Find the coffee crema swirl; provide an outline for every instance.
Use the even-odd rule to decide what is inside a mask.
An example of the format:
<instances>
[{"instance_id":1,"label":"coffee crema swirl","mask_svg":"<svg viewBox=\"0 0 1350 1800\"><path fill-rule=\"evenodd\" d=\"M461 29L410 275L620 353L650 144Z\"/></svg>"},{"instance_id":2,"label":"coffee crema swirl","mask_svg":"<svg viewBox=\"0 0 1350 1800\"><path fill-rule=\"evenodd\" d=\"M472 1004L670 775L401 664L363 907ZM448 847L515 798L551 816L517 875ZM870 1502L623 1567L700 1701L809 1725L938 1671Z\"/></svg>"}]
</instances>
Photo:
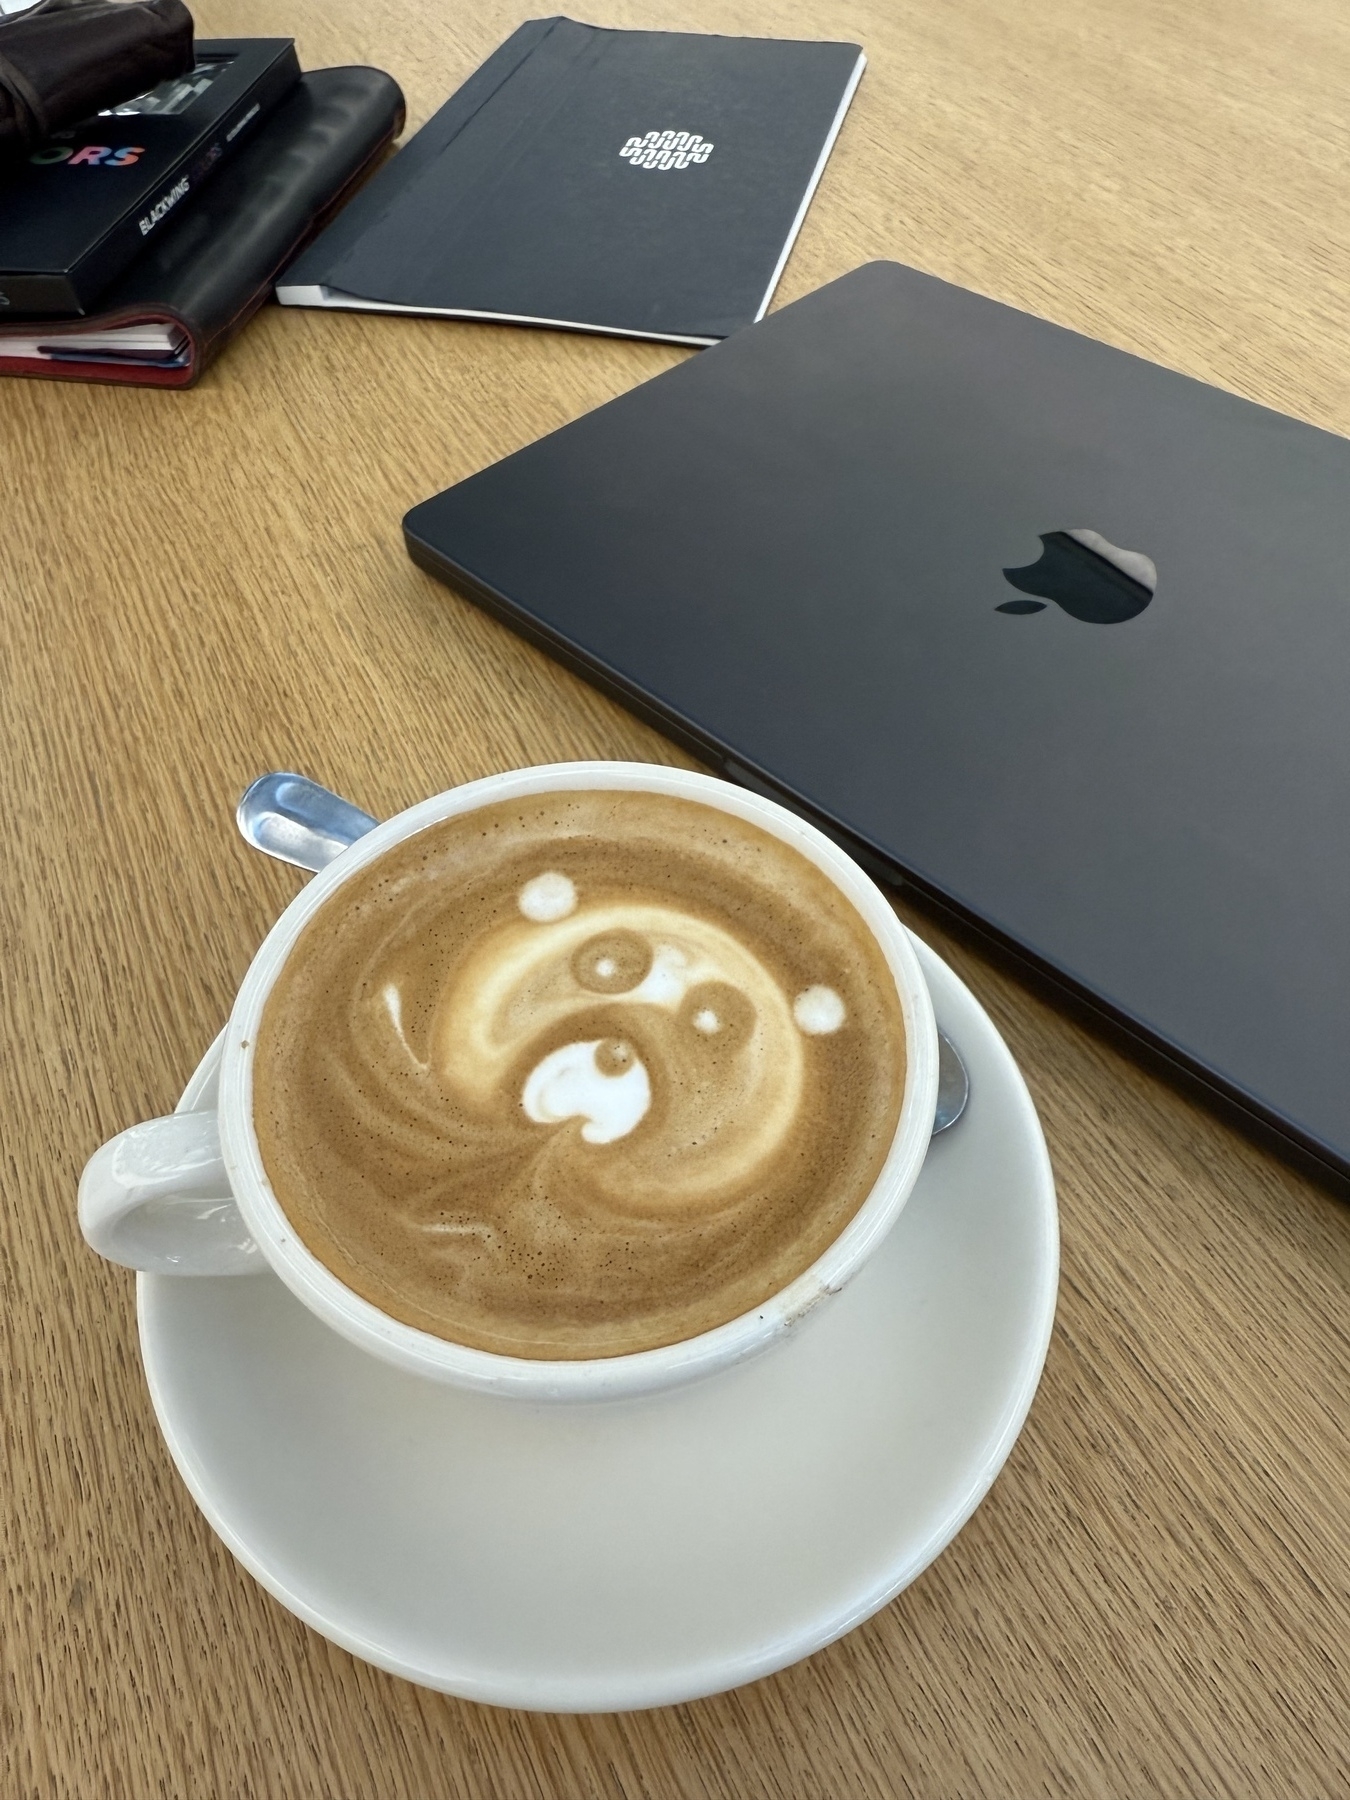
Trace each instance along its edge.
<instances>
[{"instance_id":1,"label":"coffee crema swirl","mask_svg":"<svg viewBox=\"0 0 1350 1800\"><path fill-rule=\"evenodd\" d=\"M755 826L689 801L642 792L603 790L544 795L489 806L418 832L340 887L300 935L265 1007L254 1068L254 1117L265 1168L278 1199L303 1241L342 1281L394 1317L458 1343L534 1358L608 1356L676 1342L742 1314L784 1287L824 1251L869 1193L895 1133L905 1078L904 1028L893 977L869 930L835 885L799 853Z\"/></svg>"}]
</instances>

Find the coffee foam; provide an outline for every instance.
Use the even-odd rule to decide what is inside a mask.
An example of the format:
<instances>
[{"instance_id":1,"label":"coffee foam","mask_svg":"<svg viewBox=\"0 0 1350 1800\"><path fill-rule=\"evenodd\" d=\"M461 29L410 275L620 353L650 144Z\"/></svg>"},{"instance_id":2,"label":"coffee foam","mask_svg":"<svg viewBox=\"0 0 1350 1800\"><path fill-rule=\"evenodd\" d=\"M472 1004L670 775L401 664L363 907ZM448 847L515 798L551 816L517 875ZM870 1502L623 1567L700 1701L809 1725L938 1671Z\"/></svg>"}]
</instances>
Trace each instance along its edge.
<instances>
[{"instance_id":1,"label":"coffee foam","mask_svg":"<svg viewBox=\"0 0 1350 1800\"><path fill-rule=\"evenodd\" d=\"M394 1317L452 1340L512 1355L567 1358L619 1354L681 1340L746 1312L786 1285L824 1250L869 1193L896 1129L904 1083L904 1026L893 977L869 930L832 882L796 851L753 825L685 800L646 793L603 791L545 795L484 808L412 836L342 886L302 932L265 1008L254 1067L255 1123L268 1179L302 1240L341 1280Z\"/></svg>"}]
</instances>

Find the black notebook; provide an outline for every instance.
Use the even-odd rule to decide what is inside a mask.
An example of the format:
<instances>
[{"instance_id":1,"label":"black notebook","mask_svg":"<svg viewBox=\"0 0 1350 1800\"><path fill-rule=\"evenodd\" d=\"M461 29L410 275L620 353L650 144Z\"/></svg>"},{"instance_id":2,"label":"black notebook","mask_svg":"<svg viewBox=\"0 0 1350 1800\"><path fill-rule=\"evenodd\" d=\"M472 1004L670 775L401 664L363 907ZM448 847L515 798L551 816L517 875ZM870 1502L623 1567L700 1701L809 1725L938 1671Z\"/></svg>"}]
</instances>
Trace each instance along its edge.
<instances>
[{"instance_id":1,"label":"black notebook","mask_svg":"<svg viewBox=\"0 0 1350 1800\"><path fill-rule=\"evenodd\" d=\"M298 80L300 71L291 38L198 41L195 69L49 140L13 171L0 176L0 309L49 315L84 313L222 163L246 142L257 125Z\"/></svg>"},{"instance_id":2,"label":"black notebook","mask_svg":"<svg viewBox=\"0 0 1350 1800\"><path fill-rule=\"evenodd\" d=\"M527 22L506 41L285 274L276 291L283 304L397 311L504 320L706 345L763 315L866 62L855 44L602 29L555 18Z\"/></svg>"}]
</instances>

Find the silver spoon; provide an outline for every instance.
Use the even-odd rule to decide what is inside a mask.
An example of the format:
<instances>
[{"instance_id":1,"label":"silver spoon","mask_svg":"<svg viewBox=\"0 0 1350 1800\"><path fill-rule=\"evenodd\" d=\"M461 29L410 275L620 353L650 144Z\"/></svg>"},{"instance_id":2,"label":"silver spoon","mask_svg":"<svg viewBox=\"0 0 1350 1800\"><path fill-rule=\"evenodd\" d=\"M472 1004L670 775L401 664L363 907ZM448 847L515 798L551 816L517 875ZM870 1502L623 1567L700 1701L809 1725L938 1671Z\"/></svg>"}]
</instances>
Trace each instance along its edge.
<instances>
[{"instance_id":1,"label":"silver spoon","mask_svg":"<svg viewBox=\"0 0 1350 1800\"><path fill-rule=\"evenodd\" d=\"M378 821L345 799L294 772L274 772L259 777L243 792L235 814L240 832L248 843L265 854L317 873L345 849L376 826ZM969 1077L960 1055L945 1034L939 1031L939 1078L933 1137L947 1130L961 1117L969 1097Z\"/></svg>"}]
</instances>

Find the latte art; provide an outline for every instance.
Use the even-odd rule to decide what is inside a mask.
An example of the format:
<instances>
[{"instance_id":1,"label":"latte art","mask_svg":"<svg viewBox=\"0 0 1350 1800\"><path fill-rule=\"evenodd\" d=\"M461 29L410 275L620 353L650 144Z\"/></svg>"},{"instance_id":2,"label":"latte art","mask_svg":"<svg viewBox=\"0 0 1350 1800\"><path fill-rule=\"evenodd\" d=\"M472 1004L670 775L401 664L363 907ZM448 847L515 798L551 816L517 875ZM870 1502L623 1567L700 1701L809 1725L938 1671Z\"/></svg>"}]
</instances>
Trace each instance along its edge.
<instances>
[{"instance_id":1,"label":"latte art","mask_svg":"<svg viewBox=\"0 0 1350 1800\"><path fill-rule=\"evenodd\" d=\"M255 1071L255 1126L272 1187L305 1243L350 1286L405 1322L484 1348L545 1358L608 1355L680 1340L753 1308L811 1264L866 1197L892 1139L904 1084L904 1032L894 982L868 930L828 879L791 848L753 827L690 802L628 791L553 795L481 809L410 838L341 888L303 933L264 1011Z\"/></svg>"},{"instance_id":2,"label":"latte art","mask_svg":"<svg viewBox=\"0 0 1350 1800\"><path fill-rule=\"evenodd\" d=\"M448 1090L474 1110L486 1111L509 1099L515 1072L529 1064L522 1091L523 1112L542 1126L581 1117L581 1142L611 1145L647 1126L622 1155L597 1160L587 1177L615 1208L717 1208L768 1168L800 1114L804 1065L801 1035L791 1003L774 974L722 925L674 908L634 900L577 907L556 924L505 924L485 934L438 1003L431 1029L431 1061ZM542 875L526 885L525 896L544 881L565 878Z\"/></svg>"}]
</instances>

